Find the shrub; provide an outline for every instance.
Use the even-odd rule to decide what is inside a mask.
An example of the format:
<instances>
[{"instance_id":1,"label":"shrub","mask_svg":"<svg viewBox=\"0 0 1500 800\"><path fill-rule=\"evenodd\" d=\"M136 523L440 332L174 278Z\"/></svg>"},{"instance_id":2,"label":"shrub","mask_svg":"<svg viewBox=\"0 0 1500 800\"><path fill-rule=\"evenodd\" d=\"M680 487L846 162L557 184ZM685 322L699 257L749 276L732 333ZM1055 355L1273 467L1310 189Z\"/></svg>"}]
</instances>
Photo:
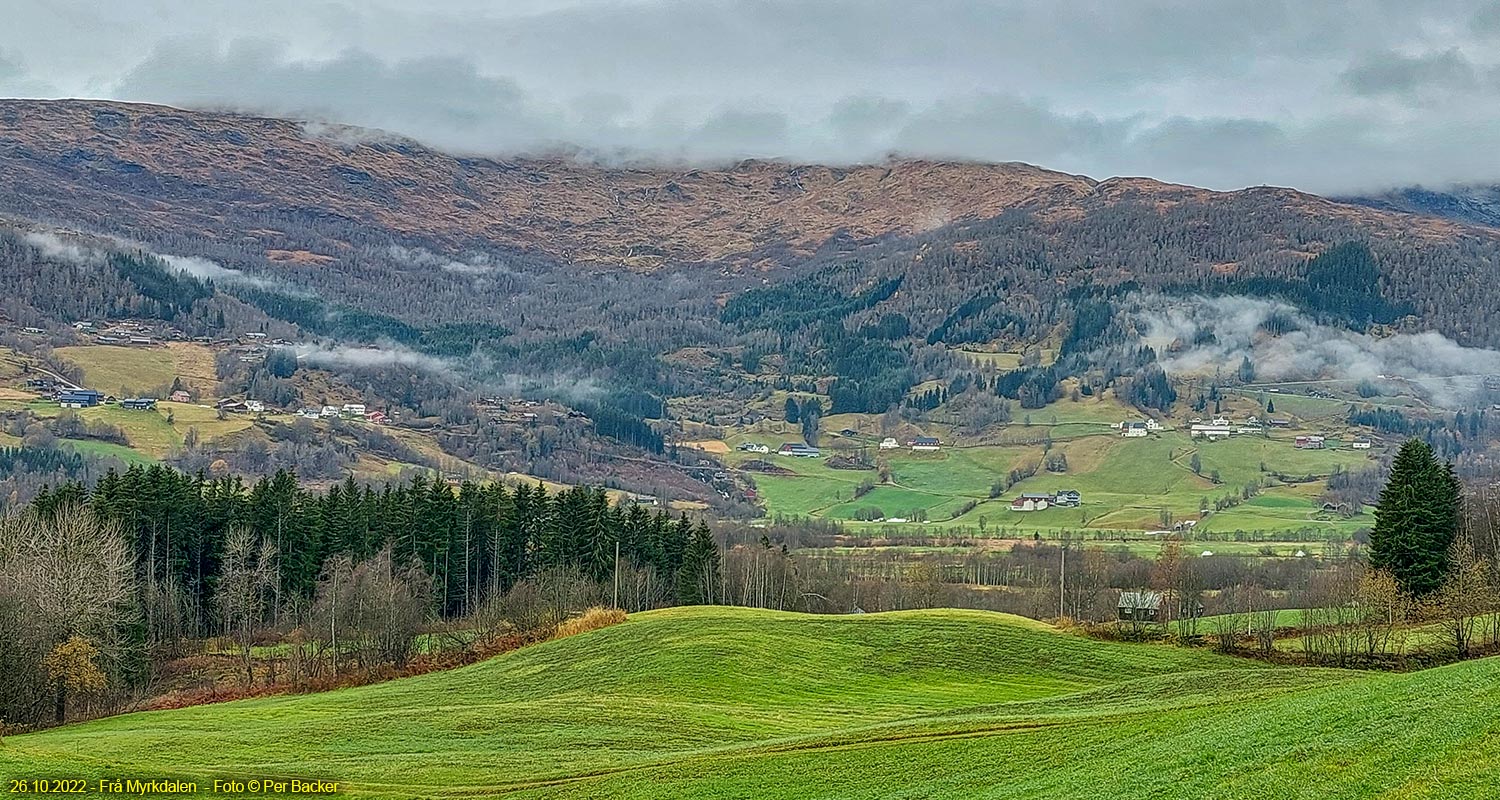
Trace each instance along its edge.
<instances>
[{"instance_id":1,"label":"shrub","mask_svg":"<svg viewBox=\"0 0 1500 800\"><path fill-rule=\"evenodd\" d=\"M621 609L596 606L587 609L580 615L569 619L559 624L556 631L555 638L562 638L599 629L624 622L627 614Z\"/></svg>"}]
</instances>

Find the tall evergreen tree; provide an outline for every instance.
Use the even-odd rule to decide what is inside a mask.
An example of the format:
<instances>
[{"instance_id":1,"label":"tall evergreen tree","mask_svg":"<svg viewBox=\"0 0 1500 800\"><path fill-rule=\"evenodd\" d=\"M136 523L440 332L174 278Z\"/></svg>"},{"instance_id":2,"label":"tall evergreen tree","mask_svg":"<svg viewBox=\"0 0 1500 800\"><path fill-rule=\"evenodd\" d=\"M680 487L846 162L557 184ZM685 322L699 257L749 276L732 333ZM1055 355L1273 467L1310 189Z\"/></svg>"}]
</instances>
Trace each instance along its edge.
<instances>
[{"instance_id":1,"label":"tall evergreen tree","mask_svg":"<svg viewBox=\"0 0 1500 800\"><path fill-rule=\"evenodd\" d=\"M1403 589L1417 596L1430 594L1441 586L1448 570L1448 553L1457 533L1460 518L1461 486L1451 466L1438 461L1430 446L1413 438L1402 446L1393 462L1390 477L1380 496L1370 543L1371 566L1390 571Z\"/></svg>"},{"instance_id":2,"label":"tall evergreen tree","mask_svg":"<svg viewBox=\"0 0 1500 800\"><path fill-rule=\"evenodd\" d=\"M710 529L701 521L689 536L678 575L678 600L685 605L712 604L719 600L720 568L720 555Z\"/></svg>"}]
</instances>

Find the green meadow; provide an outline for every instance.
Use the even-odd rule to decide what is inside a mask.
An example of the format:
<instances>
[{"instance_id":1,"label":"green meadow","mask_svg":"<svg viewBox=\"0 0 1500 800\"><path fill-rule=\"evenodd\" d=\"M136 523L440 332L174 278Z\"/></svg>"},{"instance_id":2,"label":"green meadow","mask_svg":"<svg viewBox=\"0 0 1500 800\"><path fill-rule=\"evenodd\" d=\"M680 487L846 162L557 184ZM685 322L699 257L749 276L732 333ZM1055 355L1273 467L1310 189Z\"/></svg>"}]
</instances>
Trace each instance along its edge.
<instances>
[{"instance_id":1,"label":"green meadow","mask_svg":"<svg viewBox=\"0 0 1500 800\"><path fill-rule=\"evenodd\" d=\"M1100 642L1006 614L949 610L829 617L726 608L683 608L640 614L617 626L523 649L467 668L315 695L278 697L127 715L4 739L0 747L0 777L127 777L197 780L266 777L336 780L343 795L359 797L1067 798L1124 796L1182 800L1205 798L1464 798L1489 796L1500 775L1500 708L1489 697L1500 676L1500 660L1475 661L1418 673L1380 674L1279 667L1171 646Z\"/></svg>"},{"instance_id":2,"label":"green meadow","mask_svg":"<svg viewBox=\"0 0 1500 800\"><path fill-rule=\"evenodd\" d=\"M1368 512L1349 518L1322 512L1318 499L1327 476L1337 469L1357 469L1371 462L1372 451L1356 451L1336 446L1323 450L1298 450L1291 431L1239 436L1223 441L1196 440L1184 430L1168 430L1129 440L1102 422L1123 415L1111 402L1076 403L1064 401L1034 413L1032 425L1014 424L987 438L996 443L947 445L936 453L866 449L889 469L889 481L881 484L876 470L829 469L824 459L802 459L731 451L725 458L734 466L751 459L766 460L791 474L751 473L769 514L841 520L863 529L896 535L895 524L852 521L878 510L884 517L911 520L924 514L930 528L1003 529L1008 532L1056 533L1062 530L1149 531L1185 520L1197 521L1199 531L1212 534L1321 532L1345 537L1373 523ZM1022 492L1048 493L1073 488L1083 493L1083 506L1026 513L1010 512L1009 501ZM1058 474L1042 470L991 498L991 487L1014 470L1038 466L1049 452L1066 457L1066 470ZM726 440L731 447L747 440L775 447L796 437L788 434L742 434ZM825 437L825 458L851 448L844 437ZM1226 497L1239 498L1239 504L1200 518L1200 510ZM857 490L865 480L879 485L856 498ZM1242 488L1254 484L1259 495L1243 500ZM1035 422L1040 417L1059 420L1055 425Z\"/></svg>"}]
</instances>

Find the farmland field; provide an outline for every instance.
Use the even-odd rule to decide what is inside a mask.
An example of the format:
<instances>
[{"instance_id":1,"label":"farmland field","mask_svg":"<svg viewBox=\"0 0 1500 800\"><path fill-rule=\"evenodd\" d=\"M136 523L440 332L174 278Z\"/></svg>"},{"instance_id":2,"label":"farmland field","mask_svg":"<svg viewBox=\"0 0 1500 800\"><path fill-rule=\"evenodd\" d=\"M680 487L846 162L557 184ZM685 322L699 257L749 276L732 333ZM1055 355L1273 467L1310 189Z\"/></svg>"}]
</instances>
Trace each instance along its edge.
<instances>
[{"instance_id":1,"label":"farmland field","mask_svg":"<svg viewBox=\"0 0 1500 800\"><path fill-rule=\"evenodd\" d=\"M216 382L213 351L201 345L181 342L175 342L164 346L136 347L101 345L62 347L54 351L59 358L77 365L83 372L83 384L108 394L124 391L128 395L148 393L169 385L178 378L194 393L211 392Z\"/></svg>"},{"instance_id":2,"label":"farmland field","mask_svg":"<svg viewBox=\"0 0 1500 800\"><path fill-rule=\"evenodd\" d=\"M724 458L733 466L753 459L771 462L785 474L750 473L770 514L843 520L859 528L890 530L890 524L854 521L856 517L923 519L928 527L976 530L982 525L1007 531L1054 533L1064 530L1152 531L1182 520L1197 520L1203 533L1320 531L1344 537L1372 524L1368 513L1347 517L1320 512L1318 496L1328 475L1338 469L1360 469L1379 451L1358 451L1337 447L1321 450L1298 450L1290 432L1240 436L1216 442L1193 439L1183 430L1165 430L1141 439L1125 439L1101 422L1124 414L1114 402L1059 402L1037 414L1058 424L1010 425L986 444L946 446L935 454L865 447L868 456L886 467L890 480L882 483L878 471L829 469L824 459L804 459L730 451ZM1080 490L1085 500L1080 508L1055 508L1033 513L1011 513L1008 500L1023 492L1049 493L1064 488ZM1067 458L1064 473L1040 470L991 499L992 486L1013 471L1038 468L1047 452ZM727 443L758 442L774 447L796 436L746 434L730 437ZM1236 504L1200 519L1200 510L1232 496ZM841 436L826 443L824 456L852 449ZM1259 486L1257 497L1240 498L1243 486ZM858 486L867 481L878 485L856 498ZM1060 421L1088 416L1102 421Z\"/></svg>"},{"instance_id":3,"label":"farmland field","mask_svg":"<svg viewBox=\"0 0 1500 800\"><path fill-rule=\"evenodd\" d=\"M639 614L621 625L520 650L467 668L317 695L270 698L122 716L6 739L0 746L0 776L127 776L193 780L276 776L336 780L349 796L971 798L1062 798L1124 796L1185 800L1208 797L1281 798L1480 798L1500 779L1500 708L1483 699L1500 676L1500 660L1490 659L1406 675L1276 667L1184 649L1094 641L1016 617L973 611L929 611L844 617L820 617L738 609L685 608Z\"/></svg>"}]
</instances>

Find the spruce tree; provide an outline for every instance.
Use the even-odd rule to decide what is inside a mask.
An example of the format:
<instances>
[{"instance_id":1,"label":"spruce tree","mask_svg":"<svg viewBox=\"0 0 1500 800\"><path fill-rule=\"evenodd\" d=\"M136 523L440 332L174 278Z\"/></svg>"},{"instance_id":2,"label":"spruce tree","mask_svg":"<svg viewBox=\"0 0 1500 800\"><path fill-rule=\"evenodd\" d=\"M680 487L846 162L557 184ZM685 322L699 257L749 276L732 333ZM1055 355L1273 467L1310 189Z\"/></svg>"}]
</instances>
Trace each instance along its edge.
<instances>
[{"instance_id":1,"label":"spruce tree","mask_svg":"<svg viewBox=\"0 0 1500 800\"><path fill-rule=\"evenodd\" d=\"M784 416L787 423L794 424L798 423L800 418L800 407L795 398L788 396L784 408Z\"/></svg>"},{"instance_id":2,"label":"spruce tree","mask_svg":"<svg viewBox=\"0 0 1500 800\"><path fill-rule=\"evenodd\" d=\"M1371 566L1390 571L1403 590L1418 596L1430 594L1442 585L1448 569L1448 553L1457 533L1460 511L1460 484L1450 465L1440 463L1429 446L1416 438L1404 444L1393 462L1390 477L1380 496L1370 543Z\"/></svg>"},{"instance_id":3,"label":"spruce tree","mask_svg":"<svg viewBox=\"0 0 1500 800\"><path fill-rule=\"evenodd\" d=\"M707 525L700 521L689 537L682 564L678 574L678 599L682 605L711 604L715 602L720 579L720 555L712 534Z\"/></svg>"}]
</instances>

